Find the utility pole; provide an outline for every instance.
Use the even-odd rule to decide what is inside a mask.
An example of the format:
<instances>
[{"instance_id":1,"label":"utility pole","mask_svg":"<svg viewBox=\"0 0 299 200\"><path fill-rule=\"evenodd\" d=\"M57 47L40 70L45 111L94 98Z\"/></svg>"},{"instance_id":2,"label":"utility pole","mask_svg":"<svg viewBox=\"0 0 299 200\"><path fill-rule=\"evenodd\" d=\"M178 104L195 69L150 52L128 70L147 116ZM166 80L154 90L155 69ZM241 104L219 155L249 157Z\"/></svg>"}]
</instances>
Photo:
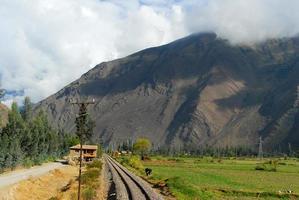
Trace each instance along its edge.
<instances>
[{"instance_id":1,"label":"utility pole","mask_svg":"<svg viewBox=\"0 0 299 200\"><path fill-rule=\"evenodd\" d=\"M289 155L289 157L293 156L292 147L291 148L291 143L288 143Z\"/></svg>"},{"instance_id":2,"label":"utility pole","mask_svg":"<svg viewBox=\"0 0 299 200\"><path fill-rule=\"evenodd\" d=\"M259 137L259 148L258 157L261 161L263 159L263 155L262 144L263 140L262 142L262 137Z\"/></svg>"},{"instance_id":3,"label":"utility pole","mask_svg":"<svg viewBox=\"0 0 299 200\"><path fill-rule=\"evenodd\" d=\"M86 130L87 116L87 106L95 103L94 100L91 102L72 102L71 104L80 106L79 107L79 114L76 118L76 126L77 130L76 134L78 135L80 142L80 148L79 165L79 169L78 186L78 200L80 200L81 186L81 182L82 164L82 146L84 138L87 134Z\"/></svg>"}]
</instances>

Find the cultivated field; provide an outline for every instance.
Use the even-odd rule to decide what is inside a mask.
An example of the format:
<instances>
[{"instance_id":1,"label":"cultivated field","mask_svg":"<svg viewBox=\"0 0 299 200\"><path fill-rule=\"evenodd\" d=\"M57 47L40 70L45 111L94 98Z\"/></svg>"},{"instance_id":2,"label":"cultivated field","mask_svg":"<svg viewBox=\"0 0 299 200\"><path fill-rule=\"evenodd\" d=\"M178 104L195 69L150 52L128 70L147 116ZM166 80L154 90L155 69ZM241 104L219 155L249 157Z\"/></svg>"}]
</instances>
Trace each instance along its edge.
<instances>
[{"instance_id":1,"label":"cultivated field","mask_svg":"<svg viewBox=\"0 0 299 200\"><path fill-rule=\"evenodd\" d=\"M299 199L299 160L295 159L271 159L276 161L269 164L256 164L262 161L251 159L215 159L207 157L199 158L173 158L156 156L151 158L151 160L143 162L144 167L152 168L153 172L150 180L157 183L161 180L160 185L166 184L169 188L171 192L176 198L185 200L190 199L245 199ZM261 163L270 163L269 160L265 159ZM259 166L260 171L255 168Z\"/></svg>"}]
</instances>

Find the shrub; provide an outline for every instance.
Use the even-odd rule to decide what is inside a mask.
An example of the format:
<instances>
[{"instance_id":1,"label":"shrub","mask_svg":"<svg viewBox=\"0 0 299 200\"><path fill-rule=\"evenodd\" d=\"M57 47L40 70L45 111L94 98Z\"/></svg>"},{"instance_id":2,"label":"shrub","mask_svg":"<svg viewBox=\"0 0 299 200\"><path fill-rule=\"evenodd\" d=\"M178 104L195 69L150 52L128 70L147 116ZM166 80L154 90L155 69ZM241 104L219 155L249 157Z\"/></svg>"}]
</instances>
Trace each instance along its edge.
<instances>
[{"instance_id":1,"label":"shrub","mask_svg":"<svg viewBox=\"0 0 299 200\"><path fill-rule=\"evenodd\" d=\"M151 159L148 155L144 155L143 158L144 161L150 161Z\"/></svg>"},{"instance_id":2,"label":"shrub","mask_svg":"<svg viewBox=\"0 0 299 200\"><path fill-rule=\"evenodd\" d=\"M99 169L91 168L93 169L89 169L81 176L81 180L82 184L91 184L99 177L101 172L100 171Z\"/></svg>"},{"instance_id":3,"label":"shrub","mask_svg":"<svg viewBox=\"0 0 299 200\"><path fill-rule=\"evenodd\" d=\"M261 164L257 164L257 167L256 165L255 170L261 170L261 171L265 170L265 166Z\"/></svg>"},{"instance_id":4,"label":"shrub","mask_svg":"<svg viewBox=\"0 0 299 200\"><path fill-rule=\"evenodd\" d=\"M134 156L130 157L128 161L130 162L128 162L129 166L130 166L138 170L140 170L144 168L140 160L137 156Z\"/></svg>"},{"instance_id":5,"label":"shrub","mask_svg":"<svg viewBox=\"0 0 299 200\"><path fill-rule=\"evenodd\" d=\"M96 168L101 169L102 167L102 162L99 160L94 160L94 161L88 164L87 165L87 169Z\"/></svg>"},{"instance_id":6,"label":"shrub","mask_svg":"<svg viewBox=\"0 0 299 200\"><path fill-rule=\"evenodd\" d=\"M144 168L138 156L132 156L130 157L126 157L122 158L122 160L120 162L121 164L129 166L138 170L142 170Z\"/></svg>"},{"instance_id":7,"label":"shrub","mask_svg":"<svg viewBox=\"0 0 299 200\"><path fill-rule=\"evenodd\" d=\"M278 165L287 165L287 163L283 162L279 162Z\"/></svg>"},{"instance_id":8,"label":"shrub","mask_svg":"<svg viewBox=\"0 0 299 200\"><path fill-rule=\"evenodd\" d=\"M203 162L208 163L214 163L214 161L213 157L204 157L202 160Z\"/></svg>"},{"instance_id":9,"label":"shrub","mask_svg":"<svg viewBox=\"0 0 299 200\"><path fill-rule=\"evenodd\" d=\"M276 160L272 160L262 163L258 163L256 167L255 166L255 170L259 170L266 171L276 172L277 170L278 161Z\"/></svg>"},{"instance_id":10,"label":"shrub","mask_svg":"<svg viewBox=\"0 0 299 200\"><path fill-rule=\"evenodd\" d=\"M29 158L25 158L24 163L23 161L23 166L27 168L29 168L33 166L34 164L34 162Z\"/></svg>"},{"instance_id":11,"label":"shrub","mask_svg":"<svg viewBox=\"0 0 299 200\"><path fill-rule=\"evenodd\" d=\"M96 191L92 188L90 187L88 187L83 190L82 195L83 200L93 200L96 195Z\"/></svg>"},{"instance_id":12,"label":"shrub","mask_svg":"<svg viewBox=\"0 0 299 200\"><path fill-rule=\"evenodd\" d=\"M47 161L52 162L54 162L57 158L54 156L49 156L47 159Z\"/></svg>"},{"instance_id":13,"label":"shrub","mask_svg":"<svg viewBox=\"0 0 299 200\"><path fill-rule=\"evenodd\" d=\"M155 159L158 160L163 160L165 159L161 156L156 156Z\"/></svg>"},{"instance_id":14,"label":"shrub","mask_svg":"<svg viewBox=\"0 0 299 200\"><path fill-rule=\"evenodd\" d=\"M184 162L184 160L180 158L169 158L168 161L182 162Z\"/></svg>"}]
</instances>

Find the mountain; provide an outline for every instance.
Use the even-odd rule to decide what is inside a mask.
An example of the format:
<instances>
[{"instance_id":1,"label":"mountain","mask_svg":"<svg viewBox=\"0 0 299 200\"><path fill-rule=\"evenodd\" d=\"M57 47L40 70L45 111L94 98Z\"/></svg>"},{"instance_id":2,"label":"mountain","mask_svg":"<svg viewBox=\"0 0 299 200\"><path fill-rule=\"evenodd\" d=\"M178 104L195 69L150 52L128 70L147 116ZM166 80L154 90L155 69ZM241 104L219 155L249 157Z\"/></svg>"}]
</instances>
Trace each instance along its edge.
<instances>
[{"instance_id":1,"label":"mountain","mask_svg":"<svg viewBox=\"0 0 299 200\"><path fill-rule=\"evenodd\" d=\"M239 146L256 147L260 136L263 138L265 148L274 149L280 147L286 147L289 143L294 147L299 147L299 114L298 110L299 92L299 37L290 38L272 39L255 45L232 45L227 41L218 37L213 33L201 33L189 36L166 45L143 50L127 57L99 64L81 77L55 94L37 104L35 108L45 110L53 124L70 132L74 132L74 117L78 110L68 102L72 99L96 99L96 104L89 107L89 112L96 123L95 138L99 139L105 144L117 143L143 136L151 139L155 146L164 146L196 148L207 145L218 146Z\"/></svg>"}]
</instances>

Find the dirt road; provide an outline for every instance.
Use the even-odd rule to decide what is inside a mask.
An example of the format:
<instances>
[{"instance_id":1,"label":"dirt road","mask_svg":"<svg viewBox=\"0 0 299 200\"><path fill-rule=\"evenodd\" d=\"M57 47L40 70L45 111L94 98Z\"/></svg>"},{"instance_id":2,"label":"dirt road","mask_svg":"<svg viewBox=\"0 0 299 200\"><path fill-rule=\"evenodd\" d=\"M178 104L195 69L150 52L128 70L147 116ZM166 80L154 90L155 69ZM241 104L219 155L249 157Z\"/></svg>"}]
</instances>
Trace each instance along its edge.
<instances>
[{"instance_id":1,"label":"dirt road","mask_svg":"<svg viewBox=\"0 0 299 200\"><path fill-rule=\"evenodd\" d=\"M0 176L0 188L8 186L16 183L20 181L25 180L31 177L35 177L40 176L52 170L64 167L64 166L68 166L60 163L48 163L41 166L40 166L33 167L29 169L18 170L1 175Z\"/></svg>"}]
</instances>

